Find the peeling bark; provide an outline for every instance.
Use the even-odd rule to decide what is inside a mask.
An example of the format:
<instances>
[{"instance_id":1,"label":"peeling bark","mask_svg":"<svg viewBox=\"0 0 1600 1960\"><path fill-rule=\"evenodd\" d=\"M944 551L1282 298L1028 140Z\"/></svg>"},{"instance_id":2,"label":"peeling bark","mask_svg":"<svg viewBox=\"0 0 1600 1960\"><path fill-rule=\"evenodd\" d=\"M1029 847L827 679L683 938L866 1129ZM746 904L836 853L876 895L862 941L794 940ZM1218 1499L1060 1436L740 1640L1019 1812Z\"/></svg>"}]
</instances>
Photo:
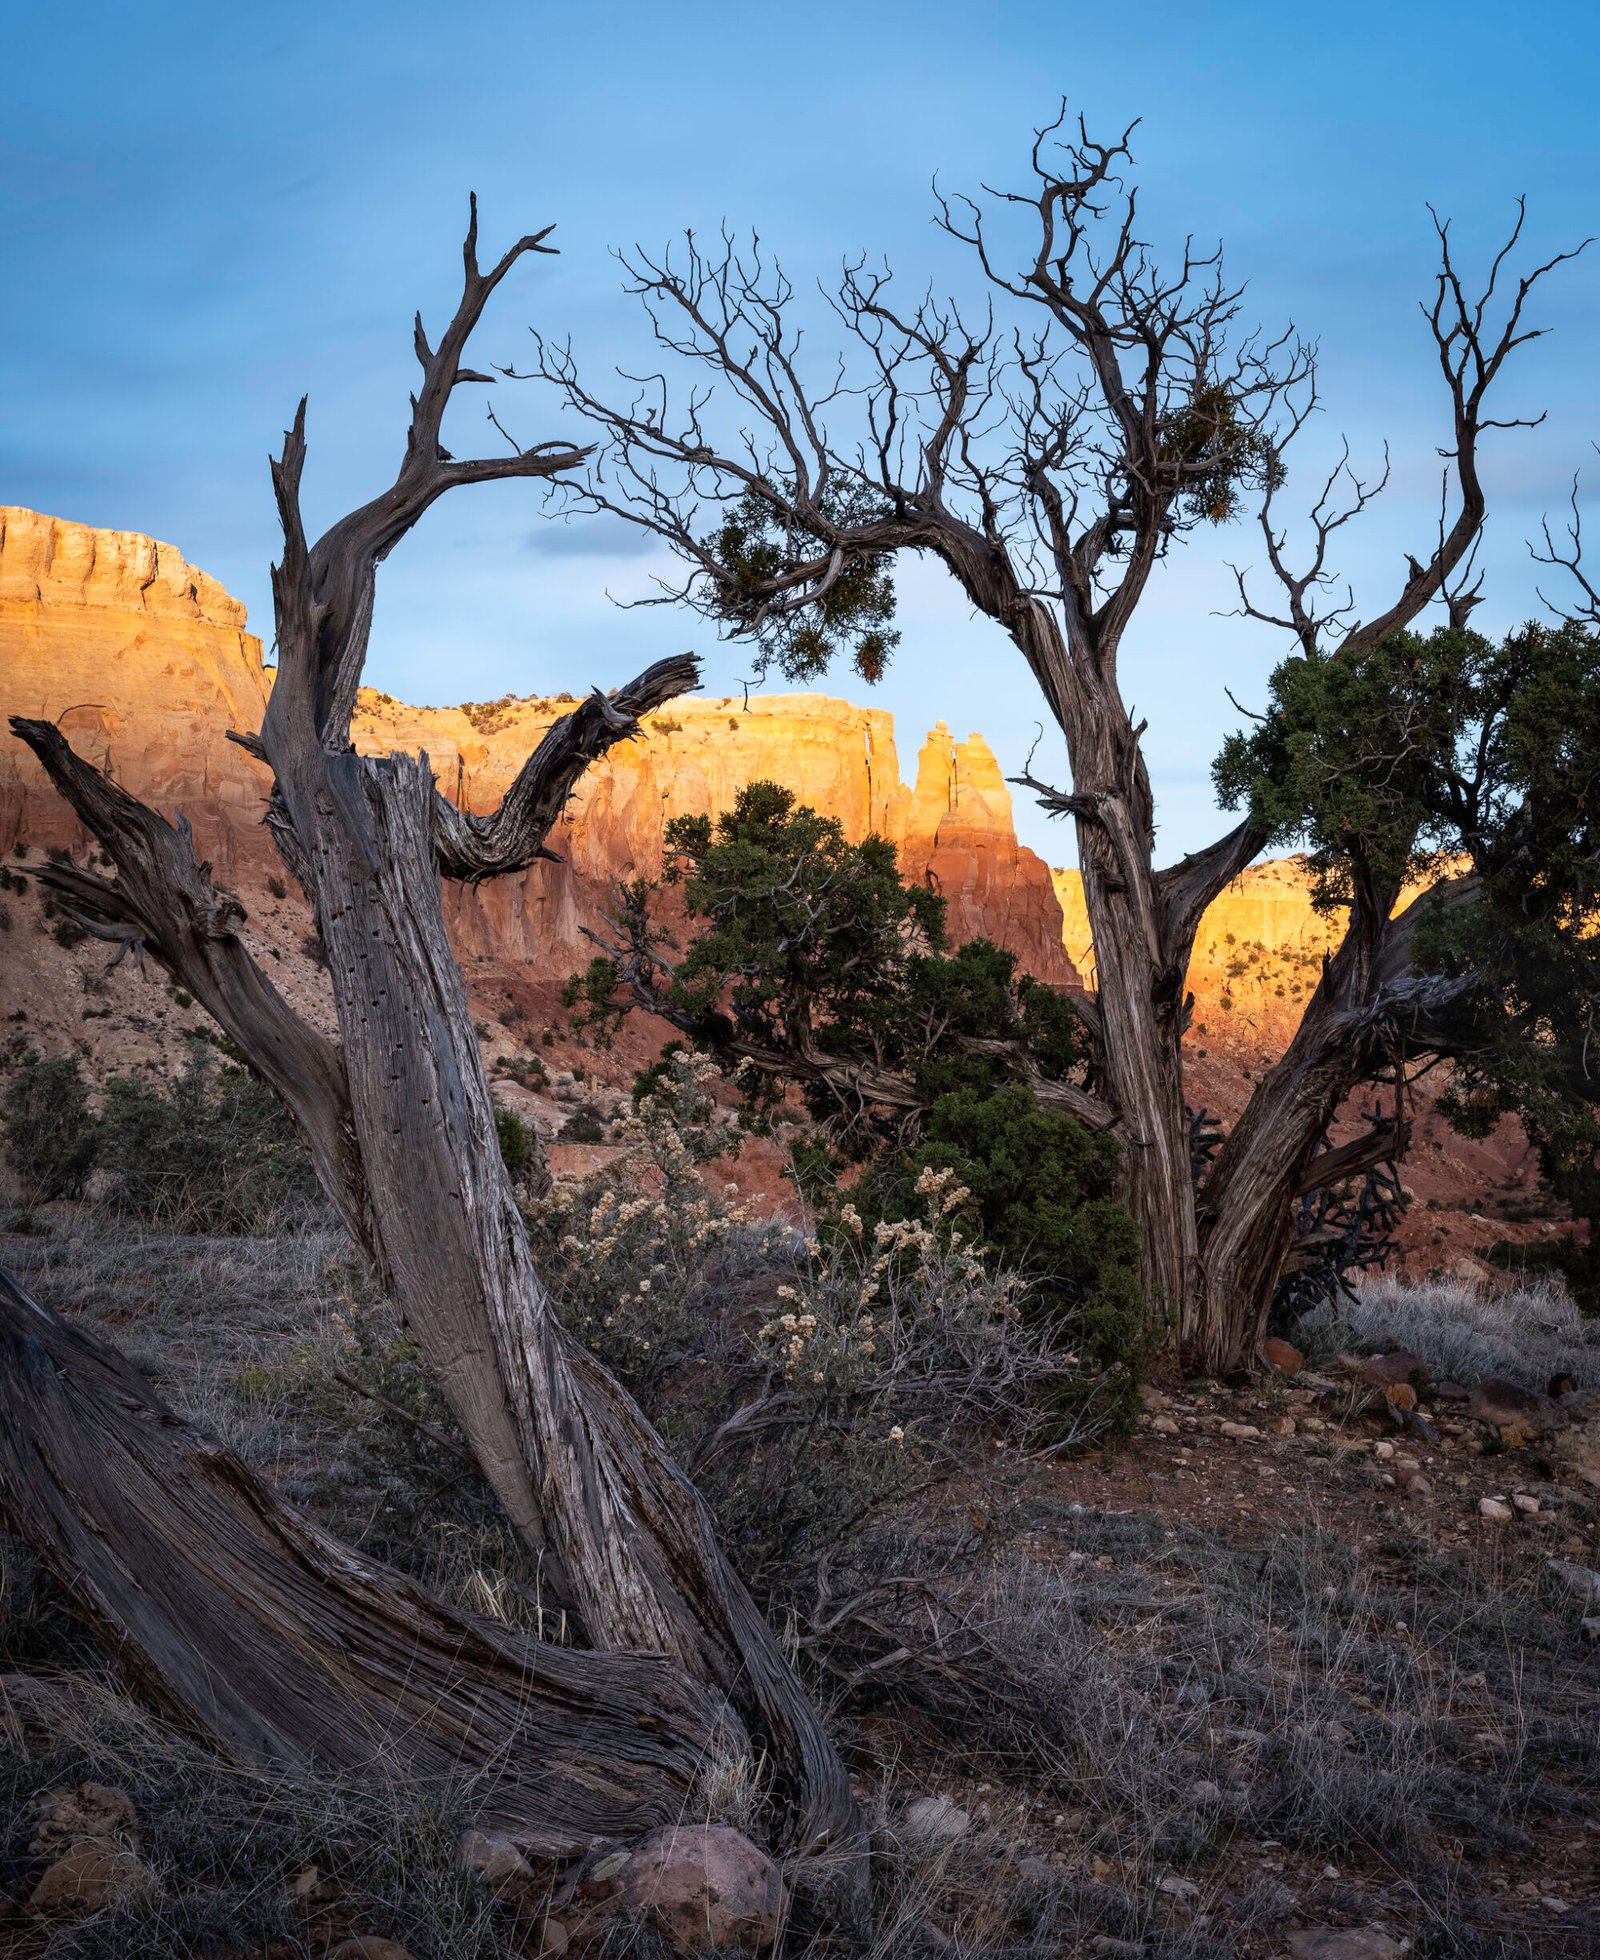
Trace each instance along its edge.
<instances>
[{"instance_id":1,"label":"peeling bark","mask_svg":"<svg viewBox=\"0 0 1600 1960\"><path fill-rule=\"evenodd\" d=\"M498 281L546 235L523 238L487 273L477 266L475 206L464 252L463 298L435 351L418 320L415 342L423 373L396 482L310 545L302 527L299 486L306 455L303 402L273 472L285 549L272 574L280 668L261 729L238 737L274 771L267 824L312 904L338 1018L338 1047L309 1031L256 968L236 936L244 908L213 884L186 836L109 783L45 723L12 722L118 869L115 882L54 866L54 886L92 920L140 940L201 1001L290 1107L329 1192L434 1373L498 1499L595 1650L647 1650L682 1674L687 1707L698 1691L729 1701L772 1768L778 1844L851 1912L864 1896L866 1839L843 1765L774 1636L724 1556L707 1510L631 1397L562 1330L539 1278L500 1152L487 1076L442 915L440 876L474 881L516 870L546 852L544 838L585 766L636 729L638 716L697 682L692 656L662 662L610 697L597 693L550 730L494 813L457 812L438 793L426 756L358 757L349 724L370 633L378 566L440 494L475 481L554 476L587 452L550 443L484 461L458 461L441 446L442 418L457 383L489 379L460 365L467 340Z\"/></svg>"},{"instance_id":2,"label":"peeling bark","mask_svg":"<svg viewBox=\"0 0 1600 1960\"><path fill-rule=\"evenodd\" d=\"M581 1854L595 1837L629 1838L679 1817L697 1776L716 1755L739 1751L743 1732L724 1699L657 1655L574 1652L445 1605L403 1575L339 1543L280 1500L241 1460L167 1406L124 1357L41 1307L0 1269L0 1512L99 1632L135 1686L185 1728L239 1763L313 1775L382 1772L459 1791L485 1822L545 1856Z\"/></svg>"}]
</instances>

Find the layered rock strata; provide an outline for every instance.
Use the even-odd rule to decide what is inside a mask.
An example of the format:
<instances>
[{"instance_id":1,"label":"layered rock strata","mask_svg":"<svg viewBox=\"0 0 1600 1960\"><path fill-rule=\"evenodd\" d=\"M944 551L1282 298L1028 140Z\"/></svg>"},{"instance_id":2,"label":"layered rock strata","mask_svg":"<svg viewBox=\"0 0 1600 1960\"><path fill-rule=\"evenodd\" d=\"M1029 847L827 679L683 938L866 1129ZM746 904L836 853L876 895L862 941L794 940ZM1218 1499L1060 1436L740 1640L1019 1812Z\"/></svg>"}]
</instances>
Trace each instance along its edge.
<instances>
[{"instance_id":1,"label":"layered rock strata","mask_svg":"<svg viewBox=\"0 0 1600 1960\"><path fill-rule=\"evenodd\" d=\"M1010 798L993 755L978 735L957 743L941 722L922 749L915 787L902 784L891 715L822 695L791 694L675 702L584 777L551 842L564 861L450 896L453 932L464 955L512 961L583 951L582 927L605 902L612 880L658 870L665 824L675 814L725 811L744 784L767 777L838 818L852 839L876 830L897 843L906 875L934 883L948 898L952 940L988 933L1042 978L1068 984L1074 977L1062 943L1060 911L1046 865L1016 842ZM99 531L17 508L0 509L0 708L59 721L77 748L166 814L181 809L220 876L247 892L279 869L260 822L268 776L226 734L259 727L272 677L240 604L171 547L133 533ZM362 752L426 751L443 792L475 811L493 807L551 723L572 705L572 697L508 699L453 708L416 708L364 689L352 735ZM0 740L0 846L80 847L87 841L20 744Z\"/></svg>"}]
</instances>

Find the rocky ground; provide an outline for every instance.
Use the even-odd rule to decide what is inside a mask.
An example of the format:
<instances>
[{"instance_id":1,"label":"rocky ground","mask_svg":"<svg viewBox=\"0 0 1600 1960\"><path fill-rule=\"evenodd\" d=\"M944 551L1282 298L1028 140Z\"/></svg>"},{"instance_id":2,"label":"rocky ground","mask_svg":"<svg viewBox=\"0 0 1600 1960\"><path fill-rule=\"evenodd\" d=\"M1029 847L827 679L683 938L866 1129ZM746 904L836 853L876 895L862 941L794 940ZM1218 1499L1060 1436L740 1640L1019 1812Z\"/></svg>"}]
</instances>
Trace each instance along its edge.
<instances>
[{"instance_id":1,"label":"rocky ground","mask_svg":"<svg viewBox=\"0 0 1600 1960\"><path fill-rule=\"evenodd\" d=\"M815 1675L874 1826L879 1868L879 1960L1038 1960L1073 1953L1193 1960L1383 1960L1383 1956L1587 1956L1600 1950L1600 1439L1589 1393L1506 1408L1475 1382L1476 1401L1441 1394L1425 1354L1350 1359L1331 1353L1249 1387L1152 1385L1134 1437L1072 1458L996 1451L995 1464L903 1518L905 1560L960 1540L949 1595L1018 1691L984 1700L941 1643L914 1693L844 1686L825 1666ZM397 1790L271 1787L228 1770L152 1721L13 1545L0 1594L0 1952L42 1960L309 1960L483 1960L566 1951L665 1953L675 1922L650 1907L642 1934L606 1918L638 1895L651 1861L554 1876L464 1834L466 1814L416 1807ZM296 1502L482 1612L516 1612L515 1561L489 1513L460 1503L460 1471L338 1381L352 1312L374 1310L336 1233L312 1229L286 1240L180 1240L112 1225L91 1207L57 1206L0 1240L0 1259L43 1299L114 1338ZM666 1858L679 1889L751 1819L751 1789L711 1789ZM721 1927L760 1944L762 1867L724 1876L740 1910Z\"/></svg>"}]
</instances>

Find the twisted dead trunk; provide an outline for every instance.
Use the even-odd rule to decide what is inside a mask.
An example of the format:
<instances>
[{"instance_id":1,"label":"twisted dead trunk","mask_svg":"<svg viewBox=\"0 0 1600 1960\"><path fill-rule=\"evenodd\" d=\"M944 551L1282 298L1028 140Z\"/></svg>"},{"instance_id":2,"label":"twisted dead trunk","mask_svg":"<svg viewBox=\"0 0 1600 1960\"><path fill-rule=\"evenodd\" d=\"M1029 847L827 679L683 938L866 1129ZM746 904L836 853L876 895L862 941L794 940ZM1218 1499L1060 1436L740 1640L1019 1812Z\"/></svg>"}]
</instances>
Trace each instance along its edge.
<instances>
[{"instance_id":1,"label":"twisted dead trunk","mask_svg":"<svg viewBox=\"0 0 1600 1960\"><path fill-rule=\"evenodd\" d=\"M440 877L476 881L520 870L546 851L544 839L584 767L637 728L639 716L697 682L693 657L663 661L608 698L597 693L551 729L494 812L479 817L454 809L437 792L426 756L357 757L349 736L372 621L377 567L440 494L475 481L553 476L585 453L552 443L483 461L457 461L440 442L445 410L457 385L491 379L462 365L467 340L501 277L544 236L521 239L488 273L478 269L474 208L461 303L435 350L416 326L423 381L414 399L405 455L393 485L309 545L300 512L304 403L273 472L285 550L272 576L280 666L261 731L236 737L274 771L267 819L282 855L310 897L327 962L340 1036L337 1048L312 1034L263 977L236 936L244 908L214 886L186 836L106 781L44 723L13 722L118 869L114 883L64 866L43 875L89 920L137 937L216 1017L249 1061L285 1098L334 1201L431 1367L495 1493L595 1650L646 1650L681 1675L687 1707L703 1695L730 1703L773 1771L775 1839L843 1911L856 1912L865 1894L865 1836L842 1763L774 1636L724 1556L705 1507L633 1400L560 1327L538 1276L497 1141L493 1104L462 981L444 929Z\"/></svg>"},{"instance_id":2,"label":"twisted dead trunk","mask_svg":"<svg viewBox=\"0 0 1600 1960\"><path fill-rule=\"evenodd\" d=\"M581 1854L595 1837L628 1838L679 1817L697 1776L720 1755L739 1752L743 1731L724 1699L657 1655L572 1652L448 1606L399 1573L337 1542L279 1499L243 1462L166 1405L125 1358L43 1308L0 1269L0 1514L98 1630L135 1686L184 1727L239 1763L310 1774L382 1772L459 1792L484 1822L544 1856Z\"/></svg>"}]
</instances>

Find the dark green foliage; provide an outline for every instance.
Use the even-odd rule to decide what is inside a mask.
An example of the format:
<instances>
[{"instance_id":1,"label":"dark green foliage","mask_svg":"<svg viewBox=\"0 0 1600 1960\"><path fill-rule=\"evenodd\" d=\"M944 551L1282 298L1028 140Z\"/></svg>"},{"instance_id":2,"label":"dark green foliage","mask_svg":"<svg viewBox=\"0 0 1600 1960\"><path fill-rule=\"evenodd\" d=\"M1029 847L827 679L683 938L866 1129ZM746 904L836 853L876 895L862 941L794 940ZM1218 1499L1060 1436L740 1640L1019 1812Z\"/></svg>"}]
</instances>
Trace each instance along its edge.
<instances>
[{"instance_id":1,"label":"dark green foliage","mask_svg":"<svg viewBox=\"0 0 1600 1960\"><path fill-rule=\"evenodd\" d=\"M495 1105L494 1115L498 1144L503 1161L514 1185L519 1183L527 1171L532 1153L529 1127L517 1113L503 1106Z\"/></svg>"},{"instance_id":2,"label":"dark green foliage","mask_svg":"<svg viewBox=\"0 0 1600 1960\"><path fill-rule=\"evenodd\" d=\"M597 1144L605 1140L604 1122L598 1109L588 1103L578 1106L565 1120L559 1133L560 1141L570 1143Z\"/></svg>"},{"instance_id":3,"label":"dark green foliage","mask_svg":"<svg viewBox=\"0 0 1600 1960\"><path fill-rule=\"evenodd\" d=\"M973 1220L983 1244L1004 1268L1026 1273L1031 1283L1023 1312L1055 1328L1097 1376L1091 1385L1074 1380L1064 1385L1071 1399L1081 1400L1086 1387L1119 1427L1129 1427L1138 1410L1136 1369L1142 1341L1136 1226L1113 1194L1118 1152L1112 1140L1065 1116L1042 1111L1027 1088L1013 1082L994 1089L965 1088L934 1098L921 1143L902 1160L889 1159L850 1193L867 1220L913 1217L916 1180L924 1170L950 1170L971 1195Z\"/></svg>"},{"instance_id":4,"label":"dark green foliage","mask_svg":"<svg viewBox=\"0 0 1600 1960\"><path fill-rule=\"evenodd\" d=\"M837 821L798 803L790 791L769 782L742 790L731 811L718 819L680 818L668 825L669 879L681 881L690 918L703 922L674 971L666 999L715 1045L719 1036L744 1035L771 1049L859 1061L906 1077L924 1097L1003 1082L1011 1063L962 1044L995 1040L1022 1042L1045 1075L1061 1080L1080 1060L1076 1019L1065 1000L1016 970L1015 956L981 939L946 952L942 897L901 877L893 845L876 835L851 844ZM801 1082L814 1116L831 1122L840 1148L861 1159L899 1132L905 1111L865 1106L821 1082ZM746 1089L756 1099L772 1093L771 1079L757 1073Z\"/></svg>"},{"instance_id":5,"label":"dark green foliage","mask_svg":"<svg viewBox=\"0 0 1600 1960\"><path fill-rule=\"evenodd\" d=\"M117 1208L181 1231L249 1234L269 1230L313 1203L319 1190L308 1158L277 1096L249 1072L215 1060L208 1046L197 1043L181 1073L164 1086L117 1078L108 1085L102 1119L100 1162L119 1176L110 1200Z\"/></svg>"},{"instance_id":6,"label":"dark green foliage","mask_svg":"<svg viewBox=\"0 0 1600 1960\"><path fill-rule=\"evenodd\" d=\"M688 912L699 927L661 988L670 1014L714 1054L754 1047L766 1060L741 1078L749 1106L770 1115L793 1084L824 1131L793 1146L790 1174L824 1222L847 1195L871 1224L916 1216L918 1172L953 1167L973 1194L976 1233L1003 1265L1037 1282L1034 1311L1097 1368L1119 1418L1130 1417L1139 1338L1134 1225L1112 1198L1116 1145L1067 1117L1043 1112L1020 1079L1025 1066L1062 1082L1082 1061L1078 1019L1069 1001L1016 969L1015 956L983 939L946 950L942 898L901 878L892 844L875 836L851 844L838 822L800 804L786 788L757 782L721 818L677 818L668 827L669 879L682 884ZM606 1033L627 1009L618 965L601 959L568 984L581 1023ZM661 938L649 915L650 887L641 883L630 893L632 946L647 964ZM843 1194L838 1179L855 1168L857 1181Z\"/></svg>"},{"instance_id":7,"label":"dark green foliage","mask_svg":"<svg viewBox=\"0 0 1600 1960\"><path fill-rule=\"evenodd\" d=\"M1254 733L1230 738L1215 768L1218 786L1230 808L1248 803L1279 843L1309 846L1321 904L1359 901L1386 910L1407 880L1468 859L1479 880L1471 903L1436 908L1417 933L1413 959L1419 970L1478 977L1460 1034L1458 1068L1441 1104L1459 1126L1483 1135L1505 1113L1521 1116L1555 1193L1592 1225L1600 1221L1600 1068L1596 1064L1600 982L1600 634L1570 621L1555 627L1529 625L1498 643L1460 628L1394 636L1360 660L1292 658L1273 675L1271 717ZM1573 1245L1568 1262L1575 1280L1596 1297L1595 1255Z\"/></svg>"},{"instance_id":8,"label":"dark green foliage","mask_svg":"<svg viewBox=\"0 0 1600 1960\"><path fill-rule=\"evenodd\" d=\"M1498 790L1503 809L1474 854L1482 890L1477 904L1430 924L1424 950L1445 970L1478 973L1493 1007L1440 1103L1467 1133L1484 1135L1503 1113L1520 1115L1553 1192L1587 1227L1587 1239L1567 1238L1557 1260L1580 1300L1600 1312L1600 852L1600 636L1569 624L1557 630L1529 626L1496 650L1495 675L1505 700L1495 731Z\"/></svg>"},{"instance_id":9,"label":"dark green foliage","mask_svg":"<svg viewBox=\"0 0 1600 1960\"><path fill-rule=\"evenodd\" d=\"M85 1179L96 1162L98 1137L77 1055L70 1053L44 1058L31 1049L24 1053L6 1088L4 1126L7 1156L22 1180L30 1199L36 1202L81 1196Z\"/></svg>"},{"instance_id":10,"label":"dark green foliage","mask_svg":"<svg viewBox=\"0 0 1600 1960\"><path fill-rule=\"evenodd\" d=\"M1251 733L1229 736L1213 769L1225 808L1247 806L1269 832L1270 845L1308 849L1318 903L1326 907L1349 903L1358 879L1395 891L1454 851L1473 849L1463 832L1494 816L1492 783L1475 797L1463 770L1484 717L1499 708L1493 644L1469 630L1440 629L1429 635L1397 633L1359 660L1297 656L1282 663L1272 677L1269 718Z\"/></svg>"},{"instance_id":11,"label":"dark green foliage","mask_svg":"<svg viewBox=\"0 0 1600 1960\"><path fill-rule=\"evenodd\" d=\"M704 922L675 971L670 1004L697 1021L711 1022L727 1007L737 1027L778 1046L796 1038L811 1039L830 1053L848 1053L883 1039L903 1040L894 1027L920 962L943 945L943 902L932 890L902 882L893 845L876 835L850 844L838 821L797 803L792 791L761 781L741 790L732 810L716 820L683 816L667 826L668 879L682 883L689 916Z\"/></svg>"},{"instance_id":12,"label":"dark green foliage","mask_svg":"<svg viewBox=\"0 0 1600 1960\"><path fill-rule=\"evenodd\" d=\"M757 672L763 675L773 663L788 680L811 683L824 676L835 656L848 651L854 670L869 683L879 680L900 637L890 624L897 605L887 556L860 549L850 551L822 597L791 611L773 603L771 582L817 556L817 541L791 523L765 500L748 493L726 511L717 530L701 542L725 575L711 586L710 612L736 634L750 636L758 647ZM888 512L881 500L862 484L852 483L822 496L819 507L830 526L859 527Z\"/></svg>"}]
</instances>

